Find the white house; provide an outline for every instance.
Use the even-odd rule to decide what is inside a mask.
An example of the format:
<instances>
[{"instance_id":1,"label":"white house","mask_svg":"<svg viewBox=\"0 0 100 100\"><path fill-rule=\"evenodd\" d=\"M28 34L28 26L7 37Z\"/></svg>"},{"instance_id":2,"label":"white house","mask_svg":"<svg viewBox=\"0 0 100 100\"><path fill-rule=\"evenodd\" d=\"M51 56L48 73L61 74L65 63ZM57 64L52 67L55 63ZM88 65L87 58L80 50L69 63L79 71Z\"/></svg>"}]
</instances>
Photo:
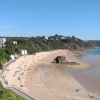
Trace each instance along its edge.
<instances>
[{"instance_id":1,"label":"white house","mask_svg":"<svg viewBox=\"0 0 100 100\"><path fill-rule=\"evenodd\" d=\"M4 38L0 37L0 47L5 47L6 38Z\"/></svg>"},{"instance_id":2,"label":"white house","mask_svg":"<svg viewBox=\"0 0 100 100\"><path fill-rule=\"evenodd\" d=\"M44 37L46 38L47 41L48 39L48 37Z\"/></svg>"},{"instance_id":3,"label":"white house","mask_svg":"<svg viewBox=\"0 0 100 100\"><path fill-rule=\"evenodd\" d=\"M21 55L27 55L27 50L25 49L21 49Z\"/></svg>"},{"instance_id":4,"label":"white house","mask_svg":"<svg viewBox=\"0 0 100 100\"><path fill-rule=\"evenodd\" d=\"M11 53L10 58L13 60L17 58L17 54L15 53L16 54L12 54Z\"/></svg>"},{"instance_id":5,"label":"white house","mask_svg":"<svg viewBox=\"0 0 100 100\"><path fill-rule=\"evenodd\" d=\"M17 44L17 41L13 41L13 44Z\"/></svg>"},{"instance_id":6,"label":"white house","mask_svg":"<svg viewBox=\"0 0 100 100\"><path fill-rule=\"evenodd\" d=\"M15 55L12 55L11 53L10 57L13 61L15 59Z\"/></svg>"}]
</instances>

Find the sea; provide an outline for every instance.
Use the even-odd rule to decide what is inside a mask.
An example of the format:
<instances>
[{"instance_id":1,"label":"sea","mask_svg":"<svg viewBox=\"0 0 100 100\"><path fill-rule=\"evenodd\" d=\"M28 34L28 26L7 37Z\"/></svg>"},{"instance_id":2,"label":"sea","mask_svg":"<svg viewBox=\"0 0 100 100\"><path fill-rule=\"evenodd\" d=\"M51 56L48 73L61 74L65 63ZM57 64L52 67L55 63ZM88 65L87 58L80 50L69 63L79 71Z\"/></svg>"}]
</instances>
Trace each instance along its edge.
<instances>
[{"instance_id":1,"label":"sea","mask_svg":"<svg viewBox=\"0 0 100 100\"><path fill-rule=\"evenodd\" d=\"M85 62L87 62L90 66L90 67L85 69L79 70L70 70L70 72L75 79L84 87L89 91L96 94L100 96L100 47L97 47L97 48L89 50L87 50L83 51L84 57L83 55L80 59Z\"/></svg>"}]
</instances>

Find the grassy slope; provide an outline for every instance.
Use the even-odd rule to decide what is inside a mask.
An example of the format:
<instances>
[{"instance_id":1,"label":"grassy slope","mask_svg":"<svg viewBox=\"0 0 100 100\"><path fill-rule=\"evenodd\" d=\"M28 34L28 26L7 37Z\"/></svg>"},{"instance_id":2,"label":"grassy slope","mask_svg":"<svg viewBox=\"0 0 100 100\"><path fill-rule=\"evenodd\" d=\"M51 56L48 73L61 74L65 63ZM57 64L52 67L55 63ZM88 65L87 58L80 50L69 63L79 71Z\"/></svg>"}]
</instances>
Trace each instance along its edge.
<instances>
[{"instance_id":1,"label":"grassy slope","mask_svg":"<svg viewBox=\"0 0 100 100\"><path fill-rule=\"evenodd\" d=\"M2 87L4 86L0 85L0 100L26 100L24 98L16 94L12 91L10 89L6 89Z\"/></svg>"}]
</instances>

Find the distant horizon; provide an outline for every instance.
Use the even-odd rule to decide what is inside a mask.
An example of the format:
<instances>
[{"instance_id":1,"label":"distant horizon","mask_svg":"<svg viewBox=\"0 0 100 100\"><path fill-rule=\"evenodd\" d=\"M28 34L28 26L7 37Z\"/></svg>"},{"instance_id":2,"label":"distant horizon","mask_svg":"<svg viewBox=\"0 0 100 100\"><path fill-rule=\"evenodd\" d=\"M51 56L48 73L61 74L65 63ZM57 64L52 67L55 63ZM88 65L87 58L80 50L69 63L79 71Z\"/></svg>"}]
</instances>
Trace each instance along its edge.
<instances>
[{"instance_id":1,"label":"distant horizon","mask_svg":"<svg viewBox=\"0 0 100 100\"><path fill-rule=\"evenodd\" d=\"M24 36L28 37L33 36L39 36L43 35L48 36L56 34L61 34L65 36L67 35L69 36L73 36L73 35L84 40L100 40L100 0L0 0L0 35L5 36Z\"/></svg>"},{"instance_id":2,"label":"distant horizon","mask_svg":"<svg viewBox=\"0 0 100 100\"><path fill-rule=\"evenodd\" d=\"M29 36L20 36L22 35L18 36L19 35L12 36L8 35L10 36L5 35L7 36L0 35L0 37L26 37L27 38L36 37L40 36L41 38L43 36L48 37L57 35L61 35L67 37L67 36L71 37L74 36L77 38L81 39L82 40L89 41L85 39L83 39L80 37L75 36L76 35L68 35L56 34L52 34L54 35L45 36L46 35L41 35ZM93 40L100 41L100 39L96 40L97 39L90 39L88 40Z\"/></svg>"}]
</instances>

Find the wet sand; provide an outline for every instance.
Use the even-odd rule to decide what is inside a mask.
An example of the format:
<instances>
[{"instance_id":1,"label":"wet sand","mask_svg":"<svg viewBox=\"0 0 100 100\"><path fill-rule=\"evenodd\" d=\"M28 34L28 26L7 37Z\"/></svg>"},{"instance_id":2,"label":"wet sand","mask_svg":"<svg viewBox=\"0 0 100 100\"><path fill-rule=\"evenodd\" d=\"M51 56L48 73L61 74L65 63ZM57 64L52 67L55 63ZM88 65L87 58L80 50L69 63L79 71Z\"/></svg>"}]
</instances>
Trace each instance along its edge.
<instances>
[{"instance_id":1,"label":"wet sand","mask_svg":"<svg viewBox=\"0 0 100 100\"><path fill-rule=\"evenodd\" d=\"M26 81L28 89L29 89L32 94L36 97L40 98L40 100L91 100L90 96L93 96L92 100L100 100L96 98L98 97L97 96L89 92L81 85L68 73L66 74L63 69L66 67L64 65L63 68L62 68L57 65L57 66L50 64L41 64L37 66L36 66L35 70L34 67L29 74L27 76L27 81Z\"/></svg>"},{"instance_id":2,"label":"wet sand","mask_svg":"<svg viewBox=\"0 0 100 100\"><path fill-rule=\"evenodd\" d=\"M88 90L94 93L95 93L100 96L100 56L96 55L87 55L83 57L80 59L90 64L90 67L86 69L78 70L66 70L66 72L68 72L80 83Z\"/></svg>"},{"instance_id":3,"label":"wet sand","mask_svg":"<svg viewBox=\"0 0 100 100\"><path fill-rule=\"evenodd\" d=\"M93 97L92 100L99 100L96 95L89 92L73 77L72 77L70 73L66 73L65 70L65 69L72 70L72 69L75 70L81 70L83 68L87 68L86 65L88 64L83 63L84 67L80 66L82 65L74 66L66 66L51 64L50 61L51 63L51 58L55 56L55 55L57 56L54 52L53 56L52 54L48 56L46 57L48 58L45 58L41 59L40 63L38 63L30 67L31 69L32 70L28 73L27 74L26 81L27 87L32 94L37 97L41 99L39 100L91 100L91 97ZM70 56L67 55L68 59L72 60L72 59L74 60L76 59L73 55L73 58ZM61 53L64 55L67 53ZM69 58L71 57L71 59ZM60 56L60 53L59 54Z\"/></svg>"}]
</instances>

